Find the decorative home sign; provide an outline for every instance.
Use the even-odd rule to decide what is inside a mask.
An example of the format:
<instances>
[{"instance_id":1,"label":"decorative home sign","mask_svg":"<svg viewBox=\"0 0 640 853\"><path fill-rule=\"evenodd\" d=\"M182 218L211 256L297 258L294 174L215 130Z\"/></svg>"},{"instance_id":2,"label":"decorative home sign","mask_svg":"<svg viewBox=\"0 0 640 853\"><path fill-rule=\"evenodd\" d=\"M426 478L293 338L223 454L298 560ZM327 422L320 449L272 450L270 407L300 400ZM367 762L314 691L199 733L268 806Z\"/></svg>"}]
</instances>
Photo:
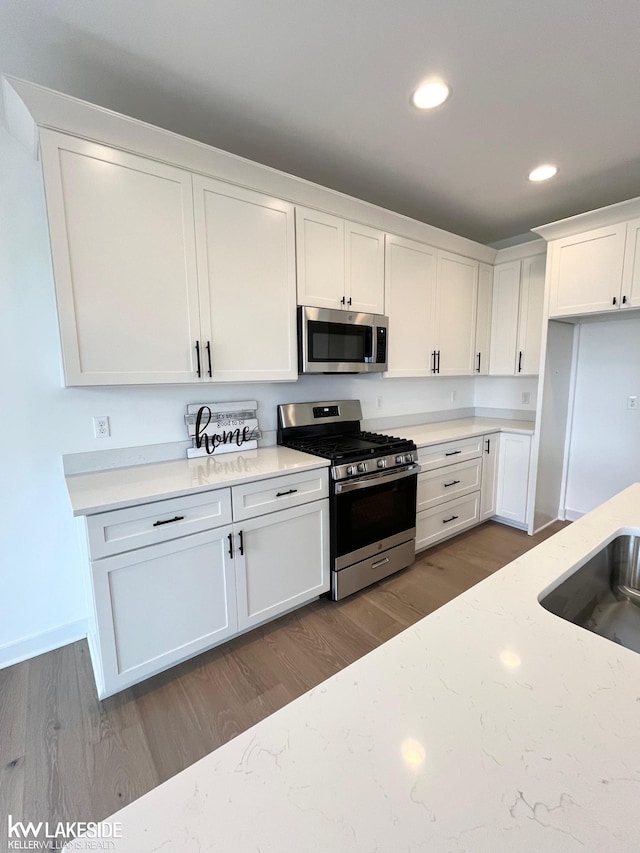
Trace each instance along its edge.
<instances>
[{"instance_id":1,"label":"decorative home sign","mask_svg":"<svg viewBox=\"0 0 640 853\"><path fill-rule=\"evenodd\" d=\"M256 415L257 401L243 401L241 402L197 404L188 404L185 419L189 436L193 441L193 447L187 449L188 458L248 450L257 448L257 441L261 436Z\"/></svg>"}]
</instances>

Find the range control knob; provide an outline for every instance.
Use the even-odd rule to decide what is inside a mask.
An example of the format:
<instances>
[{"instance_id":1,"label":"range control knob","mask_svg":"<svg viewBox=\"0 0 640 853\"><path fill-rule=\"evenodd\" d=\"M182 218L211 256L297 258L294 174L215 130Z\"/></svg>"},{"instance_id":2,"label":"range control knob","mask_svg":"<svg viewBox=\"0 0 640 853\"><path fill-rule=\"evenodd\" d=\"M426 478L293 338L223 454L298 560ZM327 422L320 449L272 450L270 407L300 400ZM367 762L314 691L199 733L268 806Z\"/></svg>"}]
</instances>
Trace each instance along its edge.
<instances>
[{"instance_id":1,"label":"range control knob","mask_svg":"<svg viewBox=\"0 0 640 853\"><path fill-rule=\"evenodd\" d=\"M348 475L352 475L356 473L356 467L352 465L348 465L346 469L346 474Z\"/></svg>"},{"instance_id":2,"label":"range control knob","mask_svg":"<svg viewBox=\"0 0 640 853\"><path fill-rule=\"evenodd\" d=\"M397 455L395 459L396 464L402 464L405 462L405 458L404 455Z\"/></svg>"},{"instance_id":3,"label":"range control knob","mask_svg":"<svg viewBox=\"0 0 640 853\"><path fill-rule=\"evenodd\" d=\"M366 463L362 462L357 464L357 471L362 473L367 471L367 467Z\"/></svg>"},{"instance_id":4,"label":"range control knob","mask_svg":"<svg viewBox=\"0 0 640 853\"><path fill-rule=\"evenodd\" d=\"M410 463L414 461L414 458L413 453L409 453L405 455L405 461L408 463Z\"/></svg>"},{"instance_id":5,"label":"range control knob","mask_svg":"<svg viewBox=\"0 0 640 853\"><path fill-rule=\"evenodd\" d=\"M386 459L379 459L377 462L377 467L382 469L387 467L387 463Z\"/></svg>"}]
</instances>

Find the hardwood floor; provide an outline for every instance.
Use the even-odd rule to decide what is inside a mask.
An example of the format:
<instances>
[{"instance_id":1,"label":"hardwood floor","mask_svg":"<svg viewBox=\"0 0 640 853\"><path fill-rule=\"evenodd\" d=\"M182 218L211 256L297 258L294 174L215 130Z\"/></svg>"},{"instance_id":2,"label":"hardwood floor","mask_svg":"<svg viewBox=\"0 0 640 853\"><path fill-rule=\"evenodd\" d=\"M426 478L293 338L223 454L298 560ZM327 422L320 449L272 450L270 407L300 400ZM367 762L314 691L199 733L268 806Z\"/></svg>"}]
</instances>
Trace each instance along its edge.
<instances>
[{"instance_id":1,"label":"hardwood floor","mask_svg":"<svg viewBox=\"0 0 640 853\"><path fill-rule=\"evenodd\" d=\"M338 603L325 598L102 702L97 700L87 645L85 640L0 671L0 850L7 850L6 814L15 820L66 821L103 819L289 702L503 566L564 526L557 522L535 538L491 521L423 553L412 567Z\"/></svg>"}]
</instances>

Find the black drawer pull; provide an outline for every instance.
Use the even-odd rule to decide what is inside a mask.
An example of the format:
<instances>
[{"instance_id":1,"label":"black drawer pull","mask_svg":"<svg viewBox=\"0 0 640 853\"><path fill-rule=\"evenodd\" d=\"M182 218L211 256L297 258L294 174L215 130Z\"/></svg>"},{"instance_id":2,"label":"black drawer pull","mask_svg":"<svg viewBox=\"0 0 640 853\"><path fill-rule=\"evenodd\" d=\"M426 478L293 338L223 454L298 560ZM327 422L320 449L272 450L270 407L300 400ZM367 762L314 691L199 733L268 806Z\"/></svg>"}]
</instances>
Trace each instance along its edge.
<instances>
[{"instance_id":1,"label":"black drawer pull","mask_svg":"<svg viewBox=\"0 0 640 853\"><path fill-rule=\"evenodd\" d=\"M295 489L290 489L290 490L282 492L277 492L275 497L279 497L288 495L296 493L299 490Z\"/></svg>"},{"instance_id":2,"label":"black drawer pull","mask_svg":"<svg viewBox=\"0 0 640 853\"><path fill-rule=\"evenodd\" d=\"M156 521L153 525L155 527L184 520L184 516L175 516L174 518L163 520Z\"/></svg>"},{"instance_id":3,"label":"black drawer pull","mask_svg":"<svg viewBox=\"0 0 640 853\"><path fill-rule=\"evenodd\" d=\"M447 519L443 519L441 523L445 524L458 519L459 517L455 515L453 515L453 516Z\"/></svg>"},{"instance_id":4,"label":"black drawer pull","mask_svg":"<svg viewBox=\"0 0 640 853\"><path fill-rule=\"evenodd\" d=\"M229 548L228 552L231 559L233 559L234 554L233 551L233 536L230 532L228 535Z\"/></svg>"},{"instance_id":5,"label":"black drawer pull","mask_svg":"<svg viewBox=\"0 0 640 853\"><path fill-rule=\"evenodd\" d=\"M445 456L448 456L460 454L463 452L460 450L455 450L457 451L445 452Z\"/></svg>"},{"instance_id":6,"label":"black drawer pull","mask_svg":"<svg viewBox=\"0 0 640 853\"><path fill-rule=\"evenodd\" d=\"M455 480L450 483L445 483L443 484L445 488L458 484L462 481L459 480Z\"/></svg>"}]
</instances>

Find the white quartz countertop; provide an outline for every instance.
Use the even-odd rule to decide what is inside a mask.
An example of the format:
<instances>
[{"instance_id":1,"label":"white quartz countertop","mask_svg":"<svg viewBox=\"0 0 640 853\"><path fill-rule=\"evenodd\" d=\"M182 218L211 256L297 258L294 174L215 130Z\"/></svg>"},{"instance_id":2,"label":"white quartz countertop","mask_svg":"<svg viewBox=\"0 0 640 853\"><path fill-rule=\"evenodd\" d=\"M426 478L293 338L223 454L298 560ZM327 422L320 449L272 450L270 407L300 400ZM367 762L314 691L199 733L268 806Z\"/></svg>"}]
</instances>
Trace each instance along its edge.
<instances>
[{"instance_id":1,"label":"white quartz countertop","mask_svg":"<svg viewBox=\"0 0 640 853\"><path fill-rule=\"evenodd\" d=\"M66 481L74 515L88 515L151 501L165 499L266 478L329 466L328 460L279 446L258 449L220 455L176 460L68 476Z\"/></svg>"},{"instance_id":2,"label":"white quartz countertop","mask_svg":"<svg viewBox=\"0 0 640 853\"><path fill-rule=\"evenodd\" d=\"M328 460L279 446L272 446L249 451L191 459L181 459L157 463L124 467L67 476L66 481L74 515L79 516L104 512L145 502L170 498L304 470L329 466ZM431 444L503 430L514 432L532 433L535 425L531 422L491 418L465 418L450 421L390 429L386 431L413 440L418 447Z\"/></svg>"},{"instance_id":3,"label":"white quartz countertop","mask_svg":"<svg viewBox=\"0 0 640 853\"><path fill-rule=\"evenodd\" d=\"M390 431L397 435L414 441L418 447L481 435L499 431L505 431L533 435L535 425L533 421L512 420L497 418L489 418L473 417L405 427L397 427Z\"/></svg>"},{"instance_id":4,"label":"white quartz countertop","mask_svg":"<svg viewBox=\"0 0 640 853\"><path fill-rule=\"evenodd\" d=\"M538 604L539 597L621 532L640 531L640 484L636 484L336 675L111 817L122 824L121 838L113 841L117 853L216 851L220 853L374 853L446 853L450 851L540 853L583 851L637 851L640 837L640 655L553 616Z\"/></svg>"}]
</instances>

